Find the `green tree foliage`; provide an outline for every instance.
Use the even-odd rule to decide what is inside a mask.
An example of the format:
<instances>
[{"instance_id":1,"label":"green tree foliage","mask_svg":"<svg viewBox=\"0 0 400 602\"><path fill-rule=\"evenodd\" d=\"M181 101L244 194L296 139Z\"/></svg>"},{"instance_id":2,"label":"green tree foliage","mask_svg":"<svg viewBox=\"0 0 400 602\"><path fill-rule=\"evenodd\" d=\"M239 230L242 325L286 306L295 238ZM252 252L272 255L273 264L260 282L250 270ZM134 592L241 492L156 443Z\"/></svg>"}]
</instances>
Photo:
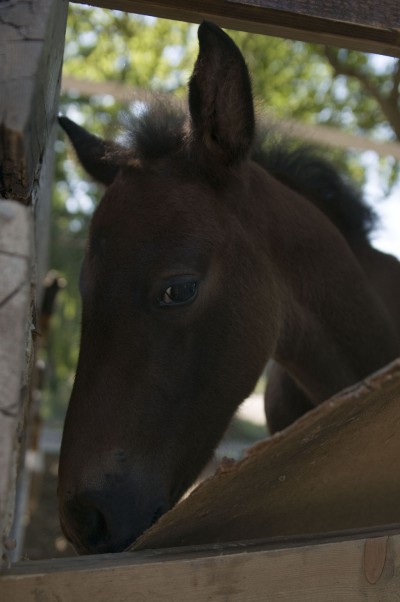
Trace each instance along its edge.
<instances>
[{"instance_id":1,"label":"green tree foliage","mask_svg":"<svg viewBox=\"0 0 400 602\"><path fill-rule=\"evenodd\" d=\"M400 116L398 92L400 75L399 62L393 59L381 59L357 52L333 49L315 45L240 32L230 32L244 54L252 74L254 91L260 113L267 111L279 118L295 118L307 123L319 123L335 125L354 133L363 133L377 138L400 139ZM132 87L132 102L137 89L147 89L184 95L197 50L197 26L71 4L66 38L64 74L100 82L118 82ZM45 414L61 421L68 399L78 354L80 305L77 282L89 219L102 191L89 180L76 164L65 138L61 134L56 146L56 183L54 192L50 268L60 271L69 284L59 295L57 312L53 320L53 329L48 344L48 386L45 393ZM60 110L98 135L110 137L115 134L114 124L119 122L128 108L108 95L83 97L72 90L62 95ZM335 152L337 159L351 166L353 176L363 180L363 168L353 153ZM392 163L385 164L393 180L398 176Z\"/></svg>"}]
</instances>

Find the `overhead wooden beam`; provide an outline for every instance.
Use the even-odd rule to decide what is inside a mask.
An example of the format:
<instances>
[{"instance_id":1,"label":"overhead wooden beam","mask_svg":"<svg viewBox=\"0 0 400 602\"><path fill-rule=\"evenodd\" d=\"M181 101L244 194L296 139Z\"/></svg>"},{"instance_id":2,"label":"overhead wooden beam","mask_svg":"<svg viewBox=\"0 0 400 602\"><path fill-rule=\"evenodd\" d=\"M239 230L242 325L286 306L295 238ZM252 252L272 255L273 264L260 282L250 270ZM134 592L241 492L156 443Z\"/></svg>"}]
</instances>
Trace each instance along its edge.
<instances>
[{"instance_id":1,"label":"overhead wooden beam","mask_svg":"<svg viewBox=\"0 0 400 602\"><path fill-rule=\"evenodd\" d=\"M0 591L5 602L51 602L86 602L91 599L100 602L121 602L128 601L153 602L157 600L180 602L226 602L234 602L275 600L281 602L337 602L350 600L354 602L380 602L384 600L397 600L400 589L400 535L387 532L377 537L360 536L350 540L284 543L244 544L206 548L192 548L142 552L20 563L0 575Z\"/></svg>"},{"instance_id":2,"label":"overhead wooden beam","mask_svg":"<svg viewBox=\"0 0 400 602\"><path fill-rule=\"evenodd\" d=\"M363 0L363 2L346 2L342 0L327 0L323 3L312 0L204 0L200 2L196 0L86 0L85 3L106 8L117 9L171 19L193 22L199 22L205 19L214 21L223 27L305 41L331 45L400 57L400 6L397 0Z\"/></svg>"}]
</instances>

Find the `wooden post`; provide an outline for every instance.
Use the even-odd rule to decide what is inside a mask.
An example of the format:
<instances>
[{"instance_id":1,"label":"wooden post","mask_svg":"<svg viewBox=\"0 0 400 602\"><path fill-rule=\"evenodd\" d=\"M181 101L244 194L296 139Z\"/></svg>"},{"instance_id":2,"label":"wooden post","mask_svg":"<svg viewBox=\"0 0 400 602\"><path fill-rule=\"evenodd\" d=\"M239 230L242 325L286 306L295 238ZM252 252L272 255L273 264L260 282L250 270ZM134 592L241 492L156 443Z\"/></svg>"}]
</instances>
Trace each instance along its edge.
<instances>
[{"instance_id":1,"label":"wooden post","mask_svg":"<svg viewBox=\"0 0 400 602\"><path fill-rule=\"evenodd\" d=\"M30 278L32 255L32 221L31 210L13 201L0 200L0 329L1 335L0 358L0 530L5 548L9 545L7 538L12 522L17 462L22 423L22 399L27 382L27 374L31 365L32 347L28 321L30 300Z\"/></svg>"},{"instance_id":2,"label":"wooden post","mask_svg":"<svg viewBox=\"0 0 400 602\"><path fill-rule=\"evenodd\" d=\"M28 408L29 384L33 355L33 336L35 328L35 309L38 287L46 262L47 233L52 165L52 145L54 134L55 116L58 99L68 4L67 0L27 0L22 3L11 0L0 3L0 290L0 558L11 545L8 536L12 522L18 459L25 434L25 418Z\"/></svg>"}]
</instances>

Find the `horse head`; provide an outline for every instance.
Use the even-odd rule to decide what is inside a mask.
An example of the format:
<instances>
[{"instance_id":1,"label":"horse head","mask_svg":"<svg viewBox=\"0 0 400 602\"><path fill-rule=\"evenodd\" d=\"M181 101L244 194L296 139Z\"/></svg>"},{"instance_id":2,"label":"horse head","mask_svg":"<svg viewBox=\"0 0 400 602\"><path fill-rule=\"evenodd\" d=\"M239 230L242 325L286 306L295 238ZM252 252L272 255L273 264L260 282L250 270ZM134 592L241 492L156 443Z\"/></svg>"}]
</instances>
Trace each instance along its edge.
<instances>
[{"instance_id":1,"label":"horse head","mask_svg":"<svg viewBox=\"0 0 400 602\"><path fill-rule=\"evenodd\" d=\"M82 304L82 328L78 367L64 427L59 472L60 521L67 536L81 553L122 551L184 494L211 456L237 406L251 392L275 344L277 337L272 268L245 224L257 229L257 219L253 210L248 159L254 134L254 114L250 80L243 57L231 39L220 28L205 22L199 28L199 53L189 85L188 111L178 114L160 101L148 106L131 130L127 146L100 140L66 118L59 119L86 171L107 188L92 220L80 277Z\"/></svg>"}]
</instances>

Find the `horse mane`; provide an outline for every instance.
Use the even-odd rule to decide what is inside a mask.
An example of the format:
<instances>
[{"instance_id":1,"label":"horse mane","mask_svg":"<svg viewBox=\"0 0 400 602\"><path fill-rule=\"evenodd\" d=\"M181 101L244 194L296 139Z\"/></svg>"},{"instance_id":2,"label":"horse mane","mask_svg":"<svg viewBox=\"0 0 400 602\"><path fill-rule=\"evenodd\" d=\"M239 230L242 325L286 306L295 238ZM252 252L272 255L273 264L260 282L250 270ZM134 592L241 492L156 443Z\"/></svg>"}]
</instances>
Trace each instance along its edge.
<instances>
[{"instance_id":1,"label":"horse mane","mask_svg":"<svg viewBox=\"0 0 400 602\"><path fill-rule=\"evenodd\" d=\"M360 192L330 161L321 156L321 148L294 141L277 134L276 126L263 126L259 127L252 153L252 158L278 180L305 197L329 218L349 242L366 240L376 224L377 218L372 208L367 205ZM124 138L124 145L134 152L137 158L147 160L155 160L171 154L185 152L188 135L188 115L184 105L165 95L151 95L134 103L134 110L125 119L126 132Z\"/></svg>"},{"instance_id":2,"label":"horse mane","mask_svg":"<svg viewBox=\"0 0 400 602\"><path fill-rule=\"evenodd\" d=\"M304 196L329 218L350 243L368 239L369 235L376 225L377 217L374 211L364 200L361 193L347 177L343 174L328 160L322 156L323 150L317 147L282 139L277 141L275 136L270 142L268 133L255 148L253 159L280 181Z\"/></svg>"}]
</instances>

